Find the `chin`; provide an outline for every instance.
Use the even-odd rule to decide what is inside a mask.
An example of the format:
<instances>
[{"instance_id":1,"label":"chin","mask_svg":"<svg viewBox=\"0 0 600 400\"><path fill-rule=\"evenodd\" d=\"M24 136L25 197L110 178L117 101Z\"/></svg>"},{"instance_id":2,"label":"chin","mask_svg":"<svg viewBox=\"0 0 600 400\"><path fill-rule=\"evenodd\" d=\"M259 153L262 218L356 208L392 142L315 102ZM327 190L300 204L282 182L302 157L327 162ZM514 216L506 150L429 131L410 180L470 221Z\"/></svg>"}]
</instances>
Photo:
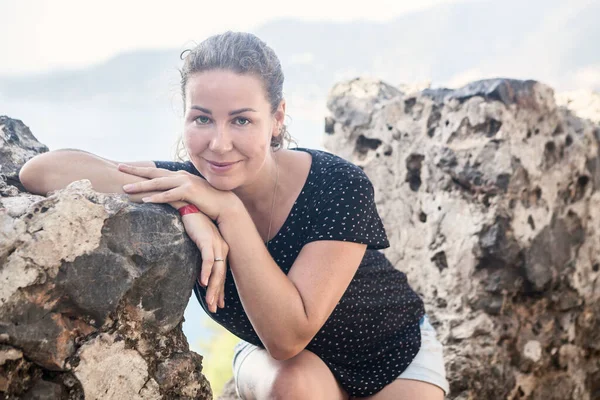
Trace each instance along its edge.
<instances>
[{"instance_id":1,"label":"chin","mask_svg":"<svg viewBox=\"0 0 600 400\"><path fill-rule=\"evenodd\" d=\"M224 179L220 177L212 177L210 175L207 181L210 185L216 189L224 191L231 191L239 187L239 184L230 179Z\"/></svg>"}]
</instances>

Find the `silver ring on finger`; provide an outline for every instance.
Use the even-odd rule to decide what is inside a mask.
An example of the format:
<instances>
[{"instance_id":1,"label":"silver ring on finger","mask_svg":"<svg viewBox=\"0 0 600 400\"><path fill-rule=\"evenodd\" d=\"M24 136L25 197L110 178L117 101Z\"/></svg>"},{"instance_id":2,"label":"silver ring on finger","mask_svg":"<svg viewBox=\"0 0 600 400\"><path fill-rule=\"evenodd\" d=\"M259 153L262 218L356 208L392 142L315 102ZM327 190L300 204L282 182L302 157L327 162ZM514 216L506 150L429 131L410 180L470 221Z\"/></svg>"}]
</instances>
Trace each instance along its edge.
<instances>
[{"instance_id":1,"label":"silver ring on finger","mask_svg":"<svg viewBox=\"0 0 600 400\"><path fill-rule=\"evenodd\" d=\"M214 258L214 262L220 261L224 261L224 259L219 257L215 257L217 258Z\"/></svg>"}]
</instances>

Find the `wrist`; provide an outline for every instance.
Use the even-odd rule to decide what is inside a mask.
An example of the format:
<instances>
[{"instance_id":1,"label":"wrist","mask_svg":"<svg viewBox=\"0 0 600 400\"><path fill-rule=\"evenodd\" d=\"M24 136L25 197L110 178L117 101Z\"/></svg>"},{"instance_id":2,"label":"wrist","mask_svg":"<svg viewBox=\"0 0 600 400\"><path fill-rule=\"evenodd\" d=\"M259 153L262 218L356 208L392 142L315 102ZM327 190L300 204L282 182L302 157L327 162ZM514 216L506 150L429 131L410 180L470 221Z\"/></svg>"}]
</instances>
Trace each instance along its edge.
<instances>
[{"instance_id":1,"label":"wrist","mask_svg":"<svg viewBox=\"0 0 600 400\"><path fill-rule=\"evenodd\" d=\"M247 215L247 211L241 200L233 193L231 193L231 198L222 209L220 213L215 222L219 227L228 225L232 221L237 221L245 212Z\"/></svg>"},{"instance_id":2,"label":"wrist","mask_svg":"<svg viewBox=\"0 0 600 400\"><path fill-rule=\"evenodd\" d=\"M182 217L189 214L200 213L200 210L193 204L187 204L189 205L185 205L177 209L181 217Z\"/></svg>"},{"instance_id":3,"label":"wrist","mask_svg":"<svg viewBox=\"0 0 600 400\"><path fill-rule=\"evenodd\" d=\"M193 222L196 223L200 221L208 222L214 225L214 221L200 211L200 212L191 213L185 214L181 216L181 220L184 224L185 225L191 221L195 221Z\"/></svg>"},{"instance_id":4,"label":"wrist","mask_svg":"<svg viewBox=\"0 0 600 400\"><path fill-rule=\"evenodd\" d=\"M188 205L189 203L181 201L177 201L168 203L168 204L177 210L182 207Z\"/></svg>"}]
</instances>

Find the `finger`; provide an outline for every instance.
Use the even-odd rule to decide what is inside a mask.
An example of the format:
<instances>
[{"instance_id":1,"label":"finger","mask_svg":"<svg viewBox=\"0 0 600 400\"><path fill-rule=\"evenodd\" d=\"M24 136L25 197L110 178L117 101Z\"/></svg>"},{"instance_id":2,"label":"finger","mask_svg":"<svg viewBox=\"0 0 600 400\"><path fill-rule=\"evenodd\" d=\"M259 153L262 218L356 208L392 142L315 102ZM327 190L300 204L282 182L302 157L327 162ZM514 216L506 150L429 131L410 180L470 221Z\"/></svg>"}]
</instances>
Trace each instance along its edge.
<instances>
[{"instance_id":1,"label":"finger","mask_svg":"<svg viewBox=\"0 0 600 400\"><path fill-rule=\"evenodd\" d=\"M223 289L220 293L218 305L220 308L224 308L225 306L225 296L224 287Z\"/></svg>"},{"instance_id":2,"label":"finger","mask_svg":"<svg viewBox=\"0 0 600 400\"><path fill-rule=\"evenodd\" d=\"M226 268L223 266L217 266L213 268L208 285L214 285L216 288L212 298L212 304L214 308L214 313L217 309L217 305L218 306L220 302L223 306L224 300L224 296L225 276ZM217 265L224 263L222 262L218 262Z\"/></svg>"},{"instance_id":3,"label":"finger","mask_svg":"<svg viewBox=\"0 0 600 400\"><path fill-rule=\"evenodd\" d=\"M206 298L207 303L212 312L216 312L217 304L221 292L224 284L225 270L224 261L218 261L213 264L212 269L208 283ZM215 250L215 254L220 254L220 250ZM219 248L218 243L215 247Z\"/></svg>"},{"instance_id":4,"label":"finger","mask_svg":"<svg viewBox=\"0 0 600 400\"><path fill-rule=\"evenodd\" d=\"M216 312L219 307L220 293L221 293L219 288L215 294L214 300L214 304L212 306L212 311L213 313Z\"/></svg>"},{"instance_id":5,"label":"finger","mask_svg":"<svg viewBox=\"0 0 600 400\"><path fill-rule=\"evenodd\" d=\"M162 192L141 192L143 193L128 194L127 196L129 201L139 203L143 203L142 199L146 197L149 197L160 193Z\"/></svg>"},{"instance_id":6,"label":"finger","mask_svg":"<svg viewBox=\"0 0 600 400\"><path fill-rule=\"evenodd\" d=\"M206 245L198 248L201 250L202 259L200 277L200 283L203 287L207 287L214 263L214 254L212 246Z\"/></svg>"},{"instance_id":7,"label":"finger","mask_svg":"<svg viewBox=\"0 0 600 400\"><path fill-rule=\"evenodd\" d=\"M185 188L181 186L156 194L147 197L143 197L142 200L143 202L156 203L169 203L179 201L186 201L187 199Z\"/></svg>"},{"instance_id":8,"label":"finger","mask_svg":"<svg viewBox=\"0 0 600 400\"><path fill-rule=\"evenodd\" d=\"M148 180L140 182L135 183L127 184L123 186L123 190L127 193L153 192L169 190L180 186L185 182L186 178L181 175L176 175L172 176L167 176L155 178Z\"/></svg>"},{"instance_id":9,"label":"finger","mask_svg":"<svg viewBox=\"0 0 600 400\"><path fill-rule=\"evenodd\" d=\"M118 164L118 170L129 174L148 178L150 179L168 175L173 172L166 169L152 167L148 167L134 166L126 164Z\"/></svg>"},{"instance_id":10,"label":"finger","mask_svg":"<svg viewBox=\"0 0 600 400\"><path fill-rule=\"evenodd\" d=\"M220 280L218 276L220 272L219 273L220 268L216 265L223 263L217 262L213 267L210 279L209 280L208 287L206 293L206 301L208 305L211 312L215 312L217 307L217 303L220 285Z\"/></svg>"},{"instance_id":11,"label":"finger","mask_svg":"<svg viewBox=\"0 0 600 400\"><path fill-rule=\"evenodd\" d=\"M227 273L228 265L228 259L229 247L225 242L223 243L222 244L222 249L224 261L224 274L223 283L221 289L220 296L218 304L220 308L224 308L225 306L225 282Z\"/></svg>"}]
</instances>

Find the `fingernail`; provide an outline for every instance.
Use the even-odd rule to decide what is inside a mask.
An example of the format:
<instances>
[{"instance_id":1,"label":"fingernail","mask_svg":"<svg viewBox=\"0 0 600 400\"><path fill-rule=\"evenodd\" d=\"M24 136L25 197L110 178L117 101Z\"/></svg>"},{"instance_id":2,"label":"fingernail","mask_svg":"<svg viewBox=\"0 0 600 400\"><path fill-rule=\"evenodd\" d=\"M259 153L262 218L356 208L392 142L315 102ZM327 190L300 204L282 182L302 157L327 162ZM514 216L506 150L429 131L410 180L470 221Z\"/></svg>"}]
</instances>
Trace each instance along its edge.
<instances>
[{"instance_id":1,"label":"fingernail","mask_svg":"<svg viewBox=\"0 0 600 400\"><path fill-rule=\"evenodd\" d=\"M148 202L150 201L150 197L145 197L143 198L142 199L143 202Z\"/></svg>"},{"instance_id":2,"label":"fingernail","mask_svg":"<svg viewBox=\"0 0 600 400\"><path fill-rule=\"evenodd\" d=\"M126 191L127 191L133 188L133 185L131 184L127 184L123 186L123 190Z\"/></svg>"},{"instance_id":3,"label":"fingernail","mask_svg":"<svg viewBox=\"0 0 600 400\"><path fill-rule=\"evenodd\" d=\"M213 305L215 297L214 294L209 300L208 304L211 305Z\"/></svg>"}]
</instances>

